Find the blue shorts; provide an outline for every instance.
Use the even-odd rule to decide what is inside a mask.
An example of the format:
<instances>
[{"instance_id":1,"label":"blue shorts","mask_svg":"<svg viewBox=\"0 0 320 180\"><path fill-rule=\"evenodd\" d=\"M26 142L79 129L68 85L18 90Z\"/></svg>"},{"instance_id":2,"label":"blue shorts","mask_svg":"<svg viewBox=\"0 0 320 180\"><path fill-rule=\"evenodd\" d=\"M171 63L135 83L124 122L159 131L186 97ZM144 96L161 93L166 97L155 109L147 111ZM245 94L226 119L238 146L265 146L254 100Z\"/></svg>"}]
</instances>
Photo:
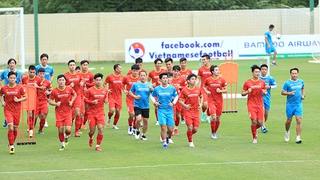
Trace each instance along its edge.
<instances>
[{"instance_id":1,"label":"blue shorts","mask_svg":"<svg viewBox=\"0 0 320 180\"><path fill-rule=\"evenodd\" d=\"M303 113L303 108L302 104L298 105L287 105L286 108L286 112L287 118L292 118L293 116L297 116L302 117Z\"/></svg>"},{"instance_id":2,"label":"blue shorts","mask_svg":"<svg viewBox=\"0 0 320 180\"><path fill-rule=\"evenodd\" d=\"M264 109L268 110L269 112L270 108L270 102L268 103L264 102Z\"/></svg>"},{"instance_id":3,"label":"blue shorts","mask_svg":"<svg viewBox=\"0 0 320 180\"><path fill-rule=\"evenodd\" d=\"M174 126L174 118L173 107L170 111L170 109L158 109L158 119L159 125L160 125Z\"/></svg>"},{"instance_id":4,"label":"blue shorts","mask_svg":"<svg viewBox=\"0 0 320 180\"><path fill-rule=\"evenodd\" d=\"M276 52L276 50L274 46L272 45L271 44L269 49L267 45L265 45L265 50L267 54L271 54L272 52Z\"/></svg>"}]
</instances>

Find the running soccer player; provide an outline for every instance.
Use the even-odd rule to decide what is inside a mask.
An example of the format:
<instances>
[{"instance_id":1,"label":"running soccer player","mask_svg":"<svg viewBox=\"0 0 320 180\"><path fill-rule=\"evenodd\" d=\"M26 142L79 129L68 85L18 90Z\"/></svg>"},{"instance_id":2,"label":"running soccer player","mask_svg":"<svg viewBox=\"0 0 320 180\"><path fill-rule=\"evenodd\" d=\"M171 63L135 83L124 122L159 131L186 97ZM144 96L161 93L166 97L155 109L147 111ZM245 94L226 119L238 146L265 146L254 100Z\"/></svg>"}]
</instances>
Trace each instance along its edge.
<instances>
[{"instance_id":1,"label":"running soccer player","mask_svg":"<svg viewBox=\"0 0 320 180\"><path fill-rule=\"evenodd\" d=\"M26 101L27 99L26 92L24 88L18 84L16 84L17 73L12 71L11 70L8 74L7 78L9 82L7 85L3 86L0 90L0 99L1 103L4 108L4 115L6 119L8 127L8 133L7 133L9 145L9 151L10 155L15 153L14 142L17 136L19 123L20 122L21 102Z\"/></svg>"},{"instance_id":2,"label":"running soccer player","mask_svg":"<svg viewBox=\"0 0 320 180\"><path fill-rule=\"evenodd\" d=\"M113 68L114 72L106 77L106 78L104 82L105 87L108 83L109 94L108 97L109 105L108 119L106 125L107 126L109 126L112 117L115 111L115 113L113 125L113 129L117 130L118 129L117 124L119 120L120 116L120 111L122 108L122 90L124 90L123 83L124 78L121 74L122 70L122 68L120 64L115 64Z\"/></svg>"},{"instance_id":3,"label":"running soccer player","mask_svg":"<svg viewBox=\"0 0 320 180\"><path fill-rule=\"evenodd\" d=\"M212 76L211 72L210 71L210 66L211 68L210 61L210 56L206 54L207 55L203 55L202 58L203 66L199 68L198 73L198 79L197 77L198 83L196 84L200 84L200 87L203 92L203 99L202 110L201 121L204 121L205 117L205 113L208 107L208 97L203 88L204 86L205 81L207 78ZM206 122L209 123L210 123L210 116L207 116Z\"/></svg>"},{"instance_id":4,"label":"running soccer player","mask_svg":"<svg viewBox=\"0 0 320 180\"><path fill-rule=\"evenodd\" d=\"M212 77L206 79L204 83L204 88L203 88L208 97L208 107L207 112L208 116L211 116L211 129L212 137L213 139L217 139L217 135L216 134L218 129L220 125L220 118L222 114L223 104L223 97L222 93L226 93L227 91L227 83L225 79L220 76L220 70L218 66L214 65L213 64L210 68L211 74L212 72Z\"/></svg>"},{"instance_id":5,"label":"running soccer player","mask_svg":"<svg viewBox=\"0 0 320 180\"><path fill-rule=\"evenodd\" d=\"M137 82L139 80L139 76L138 75L140 67L136 64L135 64L131 66L131 70L132 72L131 74L124 77L123 84L125 89L124 92L126 95L126 103L128 111L129 116L128 119L128 134L131 135L135 132L136 127L135 122L134 103L134 99L129 93L130 90L133 84Z\"/></svg>"},{"instance_id":6,"label":"running soccer player","mask_svg":"<svg viewBox=\"0 0 320 180\"><path fill-rule=\"evenodd\" d=\"M196 82L197 76L194 74L190 74L187 78L188 85L184 88L182 90L179 96L181 106L186 109L185 114L187 129L187 136L190 148L191 147L195 147L194 143L193 142L193 134L195 134L198 130L200 123L199 114L199 110L202 106L203 100L202 96L202 92L200 88L196 86ZM200 99L200 104L199 102Z\"/></svg>"},{"instance_id":7,"label":"running soccer player","mask_svg":"<svg viewBox=\"0 0 320 180\"><path fill-rule=\"evenodd\" d=\"M251 120L251 130L253 138L253 143L257 143L257 129L261 126L263 125L263 95L266 95L267 93L265 85L265 82L259 78L260 74L260 67L254 64L251 68L252 74L252 78L248 79L244 84L243 86L241 95L244 96L248 95L247 98L247 105L249 117Z\"/></svg>"},{"instance_id":8,"label":"running soccer player","mask_svg":"<svg viewBox=\"0 0 320 180\"><path fill-rule=\"evenodd\" d=\"M271 32L274 28L274 25L273 24L269 25L269 28L265 31L264 36L265 44L265 48L266 52L270 58L271 53L273 53L273 59L271 64L275 66L277 65L276 62L277 51L276 50L274 46L274 42L272 41L272 37Z\"/></svg>"},{"instance_id":9,"label":"running soccer player","mask_svg":"<svg viewBox=\"0 0 320 180\"><path fill-rule=\"evenodd\" d=\"M268 114L270 109L271 93L271 89L276 88L277 86L275 79L267 74L268 72L268 66L269 65L263 64L260 66L261 70L261 74L259 78L263 80L264 81L266 85L267 93L264 97L263 95L264 105L264 119L263 124L261 127L261 131L264 133L268 132L268 130L265 125L266 122L268 118Z\"/></svg>"},{"instance_id":10,"label":"running soccer player","mask_svg":"<svg viewBox=\"0 0 320 180\"><path fill-rule=\"evenodd\" d=\"M55 106L55 110L56 126L58 129L58 135L61 145L59 151L63 151L68 143L69 141L68 139L71 133L72 119L72 107L77 95L75 91L70 87L66 85L67 78L63 75L61 74L57 76L58 87L54 88L51 93L50 95L49 104L53 106Z\"/></svg>"},{"instance_id":11,"label":"running soccer player","mask_svg":"<svg viewBox=\"0 0 320 180\"><path fill-rule=\"evenodd\" d=\"M142 71L147 71L143 68L142 67L143 62L142 58L138 58L136 59L135 60L135 64L139 66L139 72ZM132 74L132 70L130 69L127 74L127 75L131 75Z\"/></svg>"},{"instance_id":12,"label":"running soccer player","mask_svg":"<svg viewBox=\"0 0 320 180\"><path fill-rule=\"evenodd\" d=\"M159 76L161 83L161 85L157 86L152 93L152 95L151 99L154 105L157 107L158 111L158 116L159 124L161 128L161 137L163 144L163 148L167 148L168 147L168 143L173 143L172 139L169 139L169 137L172 133L174 124L173 119L173 108L176 103L178 100L178 95L174 87L168 84L168 74L166 71L165 73L161 73Z\"/></svg>"},{"instance_id":13,"label":"running soccer player","mask_svg":"<svg viewBox=\"0 0 320 180\"><path fill-rule=\"evenodd\" d=\"M149 98L150 94L153 90L151 82L147 82L147 73L144 71L140 71L140 81L137 82L133 84L129 92L129 95L134 98L134 110L136 122L136 128L137 130L135 136L136 139L139 139L140 135L140 129L141 119L143 122L141 140L147 140L146 133L148 128L149 108Z\"/></svg>"},{"instance_id":14,"label":"running soccer player","mask_svg":"<svg viewBox=\"0 0 320 180\"><path fill-rule=\"evenodd\" d=\"M81 107L81 103L85 103L82 101L81 100L81 95L83 90L84 82L82 79L82 77L81 73L76 71L75 69L76 67L76 63L74 59L68 61L68 65L69 71L64 74L64 75L66 78L66 86L68 86L72 88L76 93L77 95L75 101L74 100L73 106L75 114L75 137L80 137L80 135L79 130L80 130L82 125L82 121L80 109Z\"/></svg>"},{"instance_id":15,"label":"running soccer player","mask_svg":"<svg viewBox=\"0 0 320 180\"><path fill-rule=\"evenodd\" d=\"M103 87L103 75L100 73L98 73L94 75L94 80L95 84L94 87L89 88L85 95L85 101L88 105L87 114L88 112L88 118L89 122L90 132L88 132L89 138L89 146L92 147L93 141L93 137L96 130L96 126L98 129L98 134L96 138L97 141L95 149L97 151L103 151L100 147L101 143L103 139L103 131L105 123L105 118L104 103L107 104L108 100L108 91L107 89Z\"/></svg>"},{"instance_id":16,"label":"running soccer player","mask_svg":"<svg viewBox=\"0 0 320 180\"><path fill-rule=\"evenodd\" d=\"M173 61L172 58L169 57L165 59L165 61L167 72L168 72L172 73L173 69L172 70L173 65Z\"/></svg>"},{"instance_id":17,"label":"running soccer player","mask_svg":"<svg viewBox=\"0 0 320 180\"><path fill-rule=\"evenodd\" d=\"M302 79L298 79L299 72L299 68L293 68L291 69L290 70L290 74L291 78L284 83L281 94L287 96L286 105L286 113L287 119L285 123L285 127L286 131L285 136L285 141L288 142L290 138L290 126L294 115L296 118L296 143L298 144L302 143L301 136L302 126L301 122L302 120L303 110L303 106L302 102L305 98L305 89L304 82Z\"/></svg>"}]
</instances>

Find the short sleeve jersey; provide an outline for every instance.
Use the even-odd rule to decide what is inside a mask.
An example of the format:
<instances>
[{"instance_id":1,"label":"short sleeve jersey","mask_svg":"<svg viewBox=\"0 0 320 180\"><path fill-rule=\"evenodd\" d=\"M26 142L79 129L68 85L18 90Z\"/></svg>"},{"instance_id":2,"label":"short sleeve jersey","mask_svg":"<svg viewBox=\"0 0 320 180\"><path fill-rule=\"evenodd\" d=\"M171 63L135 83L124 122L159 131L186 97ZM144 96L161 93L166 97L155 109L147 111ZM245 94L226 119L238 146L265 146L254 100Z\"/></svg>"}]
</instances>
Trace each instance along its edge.
<instances>
[{"instance_id":1,"label":"short sleeve jersey","mask_svg":"<svg viewBox=\"0 0 320 180\"><path fill-rule=\"evenodd\" d=\"M199 68L198 72L198 76L201 77L201 82L200 87L202 88L204 85L205 81L207 78L212 76L212 75L210 71L210 67L207 67L203 66Z\"/></svg>"},{"instance_id":2,"label":"short sleeve jersey","mask_svg":"<svg viewBox=\"0 0 320 180\"><path fill-rule=\"evenodd\" d=\"M294 92L294 95L287 95L286 105L298 105L302 103L302 89L304 89L305 85L303 80L299 79L297 81L293 81L290 79L291 80L287 80L284 84L282 90L288 92Z\"/></svg>"},{"instance_id":3,"label":"short sleeve jersey","mask_svg":"<svg viewBox=\"0 0 320 180\"><path fill-rule=\"evenodd\" d=\"M80 85L81 80L82 82L82 76L80 72L77 72L73 74L69 73L71 72L67 72L64 74L66 78L66 85L69 86L73 81L74 85L72 88L77 94L78 95L80 95L82 93L82 89L83 89Z\"/></svg>"},{"instance_id":4,"label":"short sleeve jersey","mask_svg":"<svg viewBox=\"0 0 320 180\"><path fill-rule=\"evenodd\" d=\"M126 90L129 91L130 91L131 88L133 84L137 82L139 80L139 76L135 77L132 76L132 74L130 75L128 75L124 77L123 85L124 85ZM132 100L135 100L128 94L126 97Z\"/></svg>"},{"instance_id":5,"label":"short sleeve jersey","mask_svg":"<svg viewBox=\"0 0 320 180\"><path fill-rule=\"evenodd\" d=\"M145 71L145 72L147 71L143 68L140 68L138 72ZM132 74L132 70L130 69L127 74L127 75L131 75Z\"/></svg>"},{"instance_id":6,"label":"short sleeve jersey","mask_svg":"<svg viewBox=\"0 0 320 180\"><path fill-rule=\"evenodd\" d=\"M155 84L157 87L159 84L159 76L162 72L163 73L167 71L165 68L161 68L161 69L160 71L156 71L155 69L151 71L148 75L148 79L151 79L152 84L156 83Z\"/></svg>"},{"instance_id":7,"label":"short sleeve jersey","mask_svg":"<svg viewBox=\"0 0 320 180\"><path fill-rule=\"evenodd\" d=\"M181 70L180 72L180 76L185 79L187 79L188 75L192 74L192 71L189 69L184 70L186 71Z\"/></svg>"},{"instance_id":8,"label":"short sleeve jersey","mask_svg":"<svg viewBox=\"0 0 320 180\"><path fill-rule=\"evenodd\" d=\"M176 78L172 78L172 83L171 83L176 89L176 90L178 93L179 94L182 89L186 86L186 80L182 77L180 76Z\"/></svg>"},{"instance_id":9,"label":"short sleeve jersey","mask_svg":"<svg viewBox=\"0 0 320 180\"><path fill-rule=\"evenodd\" d=\"M204 84L205 88L212 93L208 94L208 102L211 103L211 102L214 103L218 104L223 103L223 97L222 93L217 93L217 88L219 88L221 90L227 87L227 83L225 79L221 77L219 77L215 79L211 76L205 80Z\"/></svg>"},{"instance_id":10,"label":"short sleeve jersey","mask_svg":"<svg viewBox=\"0 0 320 180\"><path fill-rule=\"evenodd\" d=\"M271 31L267 29L264 34L265 37L267 37L267 40L270 45L274 44L272 42L272 36ZM266 43L265 42L265 44L266 44Z\"/></svg>"},{"instance_id":11,"label":"short sleeve jersey","mask_svg":"<svg viewBox=\"0 0 320 180\"><path fill-rule=\"evenodd\" d=\"M192 89L187 86L188 87L183 88L179 96L179 99L183 101L184 101L185 104L190 105L190 111L196 111L198 112L199 101L199 97L202 97L202 92L199 87L196 86L193 88Z\"/></svg>"},{"instance_id":12,"label":"short sleeve jersey","mask_svg":"<svg viewBox=\"0 0 320 180\"><path fill-rule=\"evenodd\" d=\"M48 65L44 67L40 64L36 66L36 72L38 75L38 71L40 68L44 68L45 70L45 80L46 78L49 82L51 80L51 76L53 76L54 72L54 71L53 67L52 67Z\"/></svg>"},{"instance_id":13,"label":"short sleeve jersey","mask_svg":"<svg viewBox=\"0 0 320 180\"><path fill-rule=\"evenodd\" d=\"M158 109L171 109L173 108L169 106L169 103L172 103L174 98L177 96L178 96L176 89L173 86L169 85L167 87L157 86L152 93L153 98L154 97L157 97L160 104L160 106L158 106Z\"/></svg>"},{"instance_id":14,"label":"short sleeve jersey","mask_svg":"<svg viewBox=\"0 0 320 180\"><path fill-rule=\"evenodd\" d=\"M276 83L275 79L271 76L267 75L269 76L264 77L260 76L260 79L264 81L266 85L271 86L275 86L276 84ZM266 103L270 102L271 94L271 89L267 89L267 95L265 95L263 96L264 102L268 102Z\"/></svg>"},{"instance_id":15,"label":"short sleeve jersey","mask_svg":"<svg viewBox=\"0 0 320 180\"><path fill-rule=\"evenodd\" d=\"M5 70L1 73L0 80L0 81L5 80L4 86L5 84L6 86L9 82L8 78L8 74L10 71L11 70L7 69ZM20 83L22 76L22 72L18 70L14 71L17 73L16 82L16 84L20 84Z\"/></svg>"},{"instance_id":16,"label":"short sleeve jersey","mask_svg":"<svg viewBox=\"0 0 320 180\"><path fill-rule=\"evenodd\" d=\"M108 94L108 90L107 89L102 87L103 88L98 88L94 86L90 88L89 88L85 96L85 99L92 101L94 100L98 100L98 103L96 104L92 104L88 103L88 109L87 111L89 115L103 115L105 114L104 109L104 102L107 98Z\"/></svg>"},{"instance_id":17,"label":"short sleeve jersey","mask_svg":"<svg viewBox=\"0 0 320 180\"><path fill-rule=\"evenodd\" d=\"M108 98L111 99L119 99L121 100L122 93L123 87L123 82L124 78L123 75L119 74L120 75L116 75L113 73L109 75L108 75L105 80L105 84L108 84L108 89L111 90L111 93L109 93Z\"/></svg>"},{"instance_id":18,"label":"short sleeve jersey","mask_svg":"<svg viewBox=\"0 0 320 180\"><path fill-rule=\"evenodd\" d=\"M72 96L76 93L71 87L65 86L65 88L64 89L60 89L57 87L53 89L50 95L50 100L56 102L61 102L61 105L59 106L55 106L55 109L56 113L61 114L72 114L72 108L69 104L69 103L72 99Z\"/></svg>"},{"instance_id":19,"label":"short sleeve jersey","mask_svg":"<svg viewBox=\"0 0 320 180\"><path fill-rule=\"evenodd\" d=\"M16 97L20 99L21 97L25 97L26 95L26 90L20 85L16 84L12 87L11 87L8 85L3 86L0 91L0 96L5 95L5 102L6 104L4 108L5 111L14 113L16 112L20 112L21 108L21 102L14 102L14 97Z\"/></svg>"},{"instance_id":20,"label":"short sleeve jersey","mask_svg":"<svg viewBox=\"0 0 320 180\"><path fill-rule=\"evenodd\" d=\"M262 92L263 88L265 91L265 83L263 80L259 79L255 81L252 79L248 79L244 84L242 90L245 91L247 91L250 87L252 90L248 95L247 102L248 108L253 107L263 107L263 96Z\"/></svg>"},{"instance_id":21,"label":"short sleeve jersey","mask_svg":"<svg viewBox=\"0 0 320 180\"><path fill-rule=\"evenodd\" d=\"M46 93L47 89L51 90L52 88L51 82L46 79L41 80L43 81L40 80L38 83L38 86L43 87L45 88L41 90L42 89L37 89L37 94L38 100L47 100L47 95Z\"/></svg>"},{"instance_id":22,"label":"short sleeve jersey","mask_svg":"<svg viewBox=\"0 0 320 180\"><path fill-rule=\"evenodd\" d=\"M151 92L149 88L150 87L152 87L152 84L150 82L142 83L139 81L135 83L134 83L129 91L135 94L136 96L140 96L140 99L134 99L134 107L138 107L142 109L149 109L149 96Z\"/></svg>"},{"instance_id":23,"label":"short sleeve jersey","mask_svg":"<svg viewBox=\"0 0 320 180\"><path fill-rule=\"evenodd\" d=\"M93 87L94 85L94 76L92 72L89 71L85 73L81 72L82 77L82 81L83 80L86 87L89 88Z\"/></svg>"},{"instance_id":24,"label":"short sleeve jersey","mask_svg":"<svg viewBox=\"0 0 320 180\"><path fill-rule=\"evenodd\" d=\"M21 82L23 85L34 86L40 82L42 80L37 76L33 77L35 78L31 78L28 76L24 76L21 81Z\"/></svg>"}]
</instances>

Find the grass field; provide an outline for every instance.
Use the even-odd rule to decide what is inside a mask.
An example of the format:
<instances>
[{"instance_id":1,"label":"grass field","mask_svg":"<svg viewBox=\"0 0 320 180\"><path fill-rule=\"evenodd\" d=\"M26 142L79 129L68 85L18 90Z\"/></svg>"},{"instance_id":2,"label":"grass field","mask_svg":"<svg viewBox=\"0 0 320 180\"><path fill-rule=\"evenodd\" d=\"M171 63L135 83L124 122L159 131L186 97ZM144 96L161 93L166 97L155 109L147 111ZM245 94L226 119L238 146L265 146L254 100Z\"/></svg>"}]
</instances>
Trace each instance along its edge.
<instances>
[{"instance_id":1,"label":"grass field","mask_svg":"<svg viewBox=\"0 0 320 180\"><path fill-rule=\"evenodd\" d=\"M272 90L272 98L270 114L267 124L269 132L264 134L259 131L258 144L252 144L252 138L250 128L250 121L247 114L246 103L245 99L238 100L238 113L230 114L223 114L221 118L221 125L216 140L211 139L210 127L208 123L201 123L198 133L194 135L195 148L190 148L187 141L185 125L179 125L180 135L173 136L174 144L170 144L168 149L163 149L159 139L160 127L155 125L154 113L150 113L149 128L147 133L148 141L137 140L127 134L127 114L124 101L123 108L118 126L120 130L114 130L110 127L105 128L103 141L101 147L103 152L98 152L88 146L88 130L85 130L80 138L71 137L69 144L63 152L58 151L60 145L57 130L54 126L55 122L53 109L51 106L48 119L49 127L44 129L45 134L36 136L37 145L17 146L15 155L9 155L7 145L7 128L0 128L0 179L133 179L277 179L318 179L320 162L319 107L320 96L318 94L320 88L319 77L320 64L311 64L305 59L278 60L278 67L271 67L271 75L276 79L278 87ZM284 142L285 102L285 96L280 95L283 83L290 78L289 71L293 67L298 67L300 71L299 77L305 81L306 95L303 119L302 144L295 144L295 122L291 125L291 138L289 142ZM260 62L248 61L236 61L239 65L239 86L242 87L244 81L252 76L249 68L252 64ZM106 75L113 71L112 67L114 62L90 63L94 73L101 72ZM55 75L67 72L67 64L53 64ZM198 62L189 62L188 66L192 69L198 69ZM143 67L150 71L154 67L152 63L145 63ZM131 65L122 62L124 75ZM221 63L219 60L212 63ZM4 118L1 112L0 119Z\"/></svg>"}]
</instances>

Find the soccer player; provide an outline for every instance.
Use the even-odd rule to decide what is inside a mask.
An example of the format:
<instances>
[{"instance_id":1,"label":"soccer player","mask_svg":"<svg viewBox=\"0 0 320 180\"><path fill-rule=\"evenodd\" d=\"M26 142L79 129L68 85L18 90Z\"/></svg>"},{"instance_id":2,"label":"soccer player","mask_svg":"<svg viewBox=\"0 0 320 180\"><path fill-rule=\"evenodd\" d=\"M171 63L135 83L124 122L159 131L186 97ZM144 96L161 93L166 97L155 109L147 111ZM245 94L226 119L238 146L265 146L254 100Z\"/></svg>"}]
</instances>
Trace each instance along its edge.
<instances>
[{"instance_id":1,"label":"soccer player","mask_svg":"<svg viewBox=\"0 0 320 180\"><path fill-rule=\"evenodd\" d=\"M244 96L248 95L247 98L247 105L249 117L251 120L251 130L253 138L253 143L257 143L257 129L261 126L263 125L263 95L267 95L265 84L265 82L259 78L260 74L260 67L254 64L251 68L252 74L252 78L248 79L244 84L243 86L241 95Z\"/></svg>"},{"instance_id":2,"label":"soccer player","mask_svg":"<svg viewBox=\"0 0 320 180\"><path fill-rule=\"evenodd\" d=\"M196 86L196 82L197 76L194 74L190 74L187 78L188 85L184 88L182 90L179 96L181 106L186 109L185 114L186 123L187 127L187 136L190 148L191 147L195 147L193 141L193 134L195 134L198 130L198 128L200 123L199 114L199 109L201 108L203 101L202 96L202 92L200 88ZM200 104L199 102L200 99Z\"/></svg>"},{"instance_id":3,"label":"soccer player","mask_svg":"<svg viewBox=\"0 0 320 180\"><path fill-rule=\"evenodd\" d=\"M66 78L66 86L68 86L72 88L76 93L77 95L75 100L73 104L73 106L75 114L75 137L80 137L80 135L79 130L80 130L82 125L82 121L80 109L81 107L81 103L85 103L82 101L81 100L81 95L83 90L84 82L82 79L82 77L81 73L76 71L75 69L76 67L76 63L74 59L68 61L68 65L69 71L64 74L64 75Z\"/></svg>"},{"instance_id":4,"label":"soccer player","mask_svg":"<svg viewBox=\"0 0 320 180\"><path fill-rule=\"evenodd\" d=\"M61 74L57 76L58 87L54 88L51 93L50 95L49 104L53 106L55 106L55 110L56 126L58 129L58 136L61 144L60 151L63 151L68 143L69 142L68 137L69 137L71 133L72 119L72 107L77 95L75 91L70 87L66 86L66 82L67 78L63 75Z\"/></svg>"},{"instance_id":5,"label":"soccer player","mask_svg":"<svg viewBox=\"0 0 320 180\"><path fill-rule=\"evenodd\" d=\"M40 62L42 63L36 66L36 72L38 76L38 71L40 68L44 68L45 70L45 79L47 79L51 84L54 76L54 71L53 67L47 64L49 59L49 55L45 53L44 53L40 55ZM44 127L48 127L48 123L46 120ZM47 93L48 95L47 99L48 97L49 99L49 94L51 93ZM49 89L48 90L49 92Z\"/></svg>"},{"instance_id":6,"label":"soccer player","mask_svg":"<svg viewBox=\"0 0 320 180\"><path fill-rule=\"evenodd\" d=\"M40 79L37 75L36 77L36 67L34 65L30 65L28 69L28 75L23 77L21 81L22 85L34 86L35 87L38 89L39 88L38 84L39 84L41 80ZM33 131L35 123L36 117L35 113L36 109L33 111L28 111L28 127L29 137L32 138L33 136Z\"/></svg>"},{"instance_id":7,"label":"soccer player","mask_svg":"<svg viewBox=\"0 0 320 180\"><path fill-rule=\"evenodd\" d=\"M115 111L115 113L113 125L113 129L119 129L117 126L120 116L120 111L122 108L122 90L124 90L123 83L124 76L121 74L122 70L122 68L120 64L115 64L113 68L114 72L106 77L106 78L104 82L105 87L108 83L109 94L108 96L109 106L108 119L106 125L107 126L109 126L112 117Z\"/></svg>"},{"instance_id":8,"label":"soccer player","mask_svg":"<svg viewBox=\"0 0 320 180\"><path fill-rule=\"evenodd\" d=\"M210 68L211 74L212 72L212 77L207 78L204 83L204 88L203 88L208 97L208 107L207 112L208 116L211 116L211 129L212 137L213 139L217 139L217 135L216 134L218 129L220 125L220 118L222 114L223 104L223 97L222 93L226 93L227 91L227 83L225 79L220 76L220 70L218 66L214 65L213 64Z\"/></svg>"},{"instance_id":9,"label":"soccer player","mask_svg":"<svg viewBox=\"0 0 320 180\"><path fill-rule=\"evenodd\" d=\"M131 135L135 132L134 129L136 129L135 121L134 104L134 99L129 93L130 90L133 84L139 81L139 74L140 67L136 64L135 64L131 66L131 70L132 72L131 74L124 77L123 84L125 87L124 93L126 94L126 102L129 116L128 119L128 134Z\"/></svg>"},{"instance_id":10,"label":"soccer player","mask_svg":"<svg viewBox=\"0 0 320 180\"><path fill-rule=\"evenodd\" d=\"M3 86L0 91L0 99L1 103L4 108L4 114L7 122L8 128L8 133L7 133L9 144L9 151L10 155L15 153L14 142L16 138L17 134L19 128L18 128L20 120L21 104L22 101L26 101L27 99L26 92L24 88L18 84L16 83L17 73L12 71L10 71L7 77L8 81L9 81L7 85Z\"/></svg>"},{"instance_id":11,"label":"soccer player","mask_svg":"<svg viewBox=\"0 0 320 180\"><path fill-rule=\"evenodd\" d=\"M9 82L8 75L10 71L15 72L17 73L16 82L16 84L20 84L20 83L22 76L22 72L16 69L16 63L17 63L15 59L14 58L10 58L7 63L7 64L9 67L10 68L5 70L1 73L0 80L0 89L3 86L2 81L2 80L6 80L5 81L4 85L7 85ZM6 119L5 121L4 119L3 127L6 127L7 125Z\"/></svg>"},{"instance_id":12,"label":"soccer player","mask_svg":"<svg viewBox=\"0 0 320 180\"><path fill-rule=\"evenodd\" d=\"M161 137L163 144L163 148L167 148L168 147L168 143L173 143L172 139L169 139L169 137L172 133L174 124L173 119L173 108L176 103L178 100L178 95L174 87L168 84L168 73L164 72L166 73L161 73L159 76L161 83L161 85L157 86L152 93L152 95L151 99L154 105L157 107L158 111L158 116L159 124L161 128Z\"/></svg>"},{"instance_id":13,"label":"soccer player","mask_svg":"<svg viewBox=\"0 0 320 180\"><path fill-rule=\"evenodd\" d=\"M142 58L139 58L135 59L135 64L139 66L139 72L142 71L146 71L143 67L142 69L142 65L143 61ZM132 74L132 70L130 69L127 74L127 75L131 75Z\"/></svg>"},{"instance_id":14,"label":"soccer player","mask_svg":"<svg viewBox=\"0 0 320 180\"><path fill-rule=\"evenodd\" d=\"M96 151L100 151L102 150L100 147L101 143L103 139L103 131L105 123L105 119L104 104L108 102L108 91L107 89L103 87L103 75L100 73L98 73L94 75L94 80L95 84L94 87L89 88L85 95L85 101L88 105L87 114L88 112L88 118L89 122L90 132L88 132L89 138L89 146L92 147L93 141L93 137L96 130L96 126L98 129L98 134L96 138L97 141L95 149Z\"/></svg>"},{"instance_id":15,"label":"soccer player","mask_svg":"<svg viewBox=\"0 0 320 180\"><path fill-rule=\"evenodd\" d=\"M272 41L272 37L271 32L274 28L274 25L273 24L269 25L269 27L265 32L264 34L265 38L264 36L265 44L265 48L266 52L270 58L271 53L273 53L273 59L271 64L275 66L277 65L276 62L277 51L276 50L274 46L274 42Z\"/></svg>"},{"instance_id":16,"label":"soccer player","mask_svg":"<svg viewBox=\"0 0 320 180\"><path fill-rule=\"evenodd\" d=\"M182 77L180 75L180 70L181 70L180 66L176 65L171 69L173 69L173 73L171 84L172 85L175 87L178 94L179 95L181 91L186 85L186 80ZM173 135L178 135L179 133L178 128L180 121L181 114L182 110L181 105L180 103L176 103L174 107L174 116L175 126L173 131Z\"/></svg>"},{"instance_id":17,"label":"soccer player","mask_svg":"<svg viewBox=\"0 0 320 180\"><path fill-rule=\"evenodd\" d=\"M172 58L169 57L165 59L165 61L167 72L168 72L172 73L173 69L172 70L173 65L173 61Z\"/></svg>"},{"instance_id":18,"label":"soccer player","mask_svg":"<svg viewBox=\"0 0 320 180\"><path fill-rule=\"evenodd\" d=\"M261 131L264 133L268 132L268 130L265 125L266 122L268 118L268 114L270 109L271 93L271 89L276 88L277 86L275 79L267 74L268 72L268 65L264 64L263 64L260 66L261 70L260 80L261 79L265 82L267 91L267 93L264 97L263 95L264 105L264 117L263 126L261 126Z\"/></svg>"},{"instance_id":19,"label":"soccer player","mask_svg":"<svg viewBox=\"0 0 320 180\"><path fill-rule=\"evenodd\" d=\"M136 128L137 130L135 136L136 139L139 139L140 135L140 130L141 119L143 122L141 140L147 140L146 133L148 128L149 108L149 98L150 94L153 90L151 82L147 82L147 75L146 71L140 71L140 81L137 82L133 84L128 94L134 98L134 110L136 122Z\"/></svg>"},{"instance_id":20,"label":"soccer player","mask_svg":"<svg viewBox=\"0 0 320 180\"><path fill-rule=\"evenodd\" d=\"M297 133L296 139L296 143L298 144L302 143L301 137L302 126L301 122L303 113L303 107L302 102L305 98L305 89L304 82L302 79L298 79L299 72L299 68L291 68L290 71L291 78L284 83L281 94L287 96L286 105L286 113L287 119L285 123L285 127L286 131L285 136L285 141L289 142L290 134L290 126L294 115L296 118L296 135Z\"/></svg>"},{"instance_id":21,"label":"soccer player","mask_svg":"<svg viewBox=\"0 0 320 180\"><path fill-rule=\"evenodd\" d=\"M202 58L203 66L199 68L198 73L198 79L197 77L198 83L196 84L200 84L200 87L203 92L203 99L202 110L201 121L204 121L205 117L205 113L208 107L208 97L203 88L204 86L205 81L207 78L212 76L211 72L210 71L210 66L211 68L210 61L210 56L206 54L202 56ZM209 123L210 123L210 116L207 116L206 122Z\"/></svg>"}]
</instances>

